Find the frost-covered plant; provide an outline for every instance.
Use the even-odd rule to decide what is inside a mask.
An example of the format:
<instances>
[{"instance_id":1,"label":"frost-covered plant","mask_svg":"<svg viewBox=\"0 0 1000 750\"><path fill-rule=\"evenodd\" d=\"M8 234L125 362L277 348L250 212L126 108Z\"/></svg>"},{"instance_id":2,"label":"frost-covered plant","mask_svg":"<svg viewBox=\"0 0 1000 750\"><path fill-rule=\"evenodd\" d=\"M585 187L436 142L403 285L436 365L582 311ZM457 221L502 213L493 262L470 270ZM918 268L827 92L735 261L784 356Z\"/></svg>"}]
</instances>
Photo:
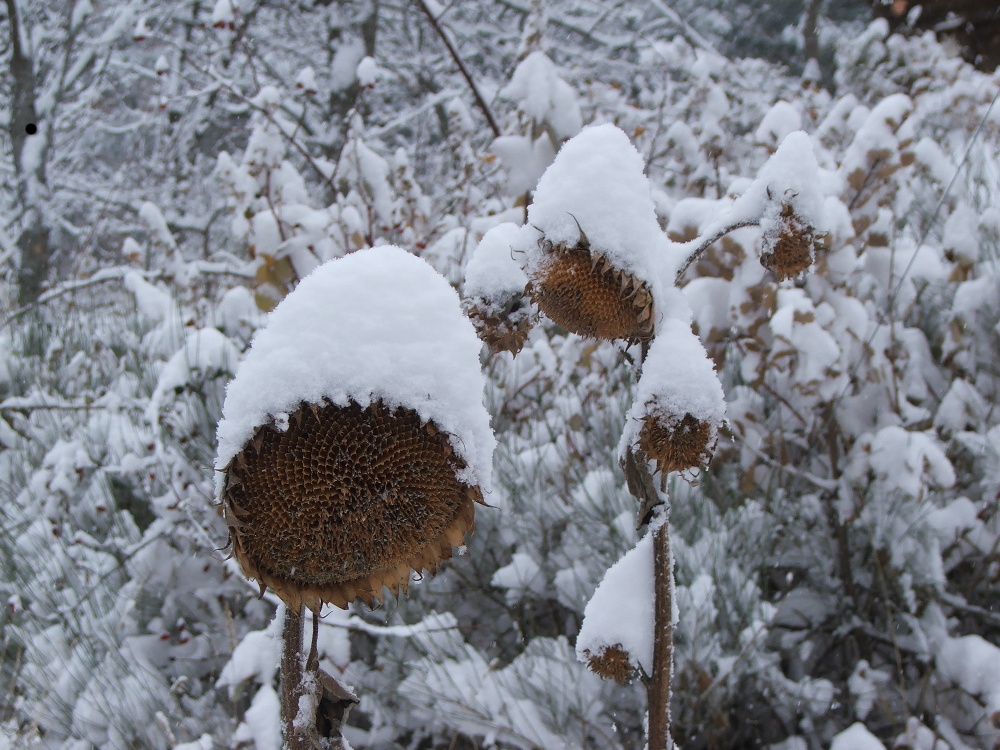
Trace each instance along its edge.
<instances>
[{"instance_id":1,"label":"frost-covered plant","mask_svg":"<svg viewBox=\"0 0 1000 750\"><path fill-rule=\"evenodd\" d=\"M284 735L287 748L312 747L323 736L339 739L351 696L319 669L318 620L325 603L344 608L359 597L372 606L390 592L407 591L411 575L435 571L473 529L474 506L490 488L494 439L482 401L483 379L479 369L477 341L459 306L457 294L429 265L397 247L386 246L357 252L319 267L279 304L256 336L229 387L218 432L217 487L235 556L246 576L257 581L262 593L270 586L285 604L281 676ZM300 663L304 607L312 611L314 647L306 665ZM329 709L321 711L323 701L331 701L340 713L332 728L322 728Z\"/></svg>"},{"instance_id":2,"label":"frost-covered plant","mask_svg":"<svg viewBox=\"0 0 1000 750\"><path fill-rule=\"evenodd\" d=\"M669 499L665 486L669 473L696 471L711 458L724 423L725 399L713 365L691 327L691 310L674 285L708 246L735 228L763 224L764 247L759 261L780 279L796 276L814 263L818 226L822 226L822 206L814 187L817 165L805 133L791 133L730 210L687 246L671 243L659 227L642 160L621 129L608 125L588 128L566 143L539 181L525 226L519 233L502 225L485 237L471 263L465 286L474 312L493 304L493 321L481 317L480 333L495 348L506 340L495 332L516 327L520 319L501 316L520 312L513 303L526 293L545 315L576 334L640 344L641 375L617 450L630 490L641 504L637 526L650 526L644 539L610 570L588 604L575 649L593 672L622 684L641 674L648 693L648 740L650 748L671 748L670 708L673 673L673 562L669 539ZM496 251L501 229L510 244L507 258ZM517 274L515 252L524 257L524 274ZM515 287L522 279L528 280L523 291Z\"/></svg>"}]
</instances>

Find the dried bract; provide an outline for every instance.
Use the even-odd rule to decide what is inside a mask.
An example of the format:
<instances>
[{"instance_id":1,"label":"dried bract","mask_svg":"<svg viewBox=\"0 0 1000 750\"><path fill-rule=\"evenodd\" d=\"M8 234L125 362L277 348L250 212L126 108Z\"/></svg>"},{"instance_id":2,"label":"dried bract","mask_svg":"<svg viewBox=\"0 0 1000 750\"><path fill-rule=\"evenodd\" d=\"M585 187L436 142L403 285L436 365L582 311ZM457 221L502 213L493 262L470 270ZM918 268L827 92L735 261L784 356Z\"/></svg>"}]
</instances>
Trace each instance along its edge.
<instances>
[{"instance_id":1,"label":"dried bract","mask_svg":"<svg viewBox=\"0 0 1000 750\"><path fill-rule=\"evenodd\" d=\"M367 407L303 404L279 426L263 425L226 468L222 502L237 559L247 576L270 588L293 610L302 603L317 613L325 602L344 608L358 596L370 604L383 598L383 586L394 593L407 588L412 571L434 573L440 562L451 557L453 546L460 546L474 527L474 502L483 502L480 488L461 483L456 476L466 465L453 451L448 436L407 408L392 409L378 401Z\"/></svg>"}]
</instances>

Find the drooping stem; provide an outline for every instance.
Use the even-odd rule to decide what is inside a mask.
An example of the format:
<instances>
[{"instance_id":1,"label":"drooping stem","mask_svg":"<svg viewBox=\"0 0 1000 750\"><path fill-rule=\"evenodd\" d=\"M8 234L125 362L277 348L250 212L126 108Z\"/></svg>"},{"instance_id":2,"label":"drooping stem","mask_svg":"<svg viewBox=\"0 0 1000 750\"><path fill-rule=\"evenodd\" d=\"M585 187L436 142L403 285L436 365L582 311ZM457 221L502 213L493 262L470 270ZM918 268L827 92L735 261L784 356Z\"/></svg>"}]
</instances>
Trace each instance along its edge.
<instances>
[{"instance_id":1,"label":"drooping stem","mask_svg":"<svg viewBox=\"0 0 1000 750\"><path fill-rule=\"evenodd\" d=\"M280 667L281 701L284 736L284 746L286 750L309 750L308 735L304 732L295 729L295 719L299 710L299 702L303 689L303 666L301 657L303 636L303 610L301 604L297 610L286 607L283 629L283 648Z\"/></svg>"},{"instance_id":2,"label":"drooping stem","mask_svg":"<svg viewBox=\"0 0 1000 750\"><path fill-rule=\"evenodd\" d=\"M673 659L673 624L672 620L673 596L673 564L671 552L669 530L669 499L665 497L665 502L656 509L652 531L653 536L654 592L654 639L652 673L648 676L647 687L648 717L648 750L671 750L675 747L672 739L670 706L672 693Z\"/></svg>"},{"instance_id":3,"label":"drooping stem","mask_svg":"<svg viewBox=\"0 0 1000 750\"><path fill-rule=\"evenodd\" d=\"M679 285L689 267L713 244L727 234L740 228L759 225L759 219L745 219L712 227L707 233L693 240L682 244L681 248L686 250L690 248L686 259L677 272L675 278L675 283Z\"/></svg>"}]
</instances>

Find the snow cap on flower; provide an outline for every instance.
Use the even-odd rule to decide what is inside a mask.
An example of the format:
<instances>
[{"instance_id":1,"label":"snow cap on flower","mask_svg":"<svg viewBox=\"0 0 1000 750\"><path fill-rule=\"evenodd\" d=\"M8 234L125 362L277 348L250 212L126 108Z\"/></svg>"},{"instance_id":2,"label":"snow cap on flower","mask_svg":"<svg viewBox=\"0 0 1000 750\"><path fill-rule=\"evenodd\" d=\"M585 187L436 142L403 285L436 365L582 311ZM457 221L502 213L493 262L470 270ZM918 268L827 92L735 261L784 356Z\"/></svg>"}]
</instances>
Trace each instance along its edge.
<instances>
[{"instance_id":1,"label":"snow cap on flower","mask_svg":"<svg viewBox=\"0 0 1000 750\"><path fill-rule=\"evenodd\" d=\"M660 472L665 473L697 468L710 459L725 417L725 401L723 391L712 362L687 320L671 317L662 321L645 359L634 402L628 414L619 449L621 455L637 448L645 454L646 459L655 461Z\"/></svg>"},{"instance_id":2,"label":"snow cap on flower","mask_svg":"<svg viewBox=\"0 0 1000 750\"><path fill-rule=\"evenodd\" d=\"M654 605L653 534L647 533L640 541L608 570L585 609L584 618L576 643L577 657L599 676L621 683L628 682L639 670L652 674L654 623Z\"/></svg>"},{"instance_id":3,"label":"snow cap on flower","mask_svg":"<svg viewBox=\"0 0 1000 750\"><path fill-rule=\"evenodd\" d=\"M528 223L543 235L528 257L531 297L547 316L570 331L597 338L647 341L652 337L654 325L653 294L657 253L663 251L665 239L658 224L643 161L625 134L612 124L589 127L563 145L551 166L543 173L528 212Z\"/></svg>"},{"instance_id":4,"label":"snow cap on flower","mask_svg":"<svg viewBox=\"0 0 1000 750\"><path fill-rule=\"evenodd\" d=\"M237 558L247 576L273 588L291 608L304 604L317 612L324 602L343 607L358 596L370 603L382 597L383 585L394 592L407 586L411 571L434 570L473 529L473 505L489 487L494 439L482 401L484 382L479 366L480 345L452 287L425 262L396 247L386 246L356 252L320 266L274 309L229 386L218 432L218 489Z\"/></svg>"},{"instance_id":5,"label":"snow cap on flower","mask_svg":"<svg viewBox=\"0 0 1000 750\"><path fill-rule=\"evenodd\" d=\"M820 189L819 168L810 137L801 130L789 133L760 171L756 179L732 207L731 214L737 218L745 214L747 218L762 216L761 225L763 232L761 264L774 272L780 281L798 275L810 267L814 261L819 239L825 231L825 200Z\"/></svg>"},{"instance_id":6,"label":"snow cap on flower","mask_svg":"<svg viewBox=\"0 0 1000 750\"><path fill-rule=\"evenodd\" d=\"M464 287L465 298L463 304L480 337L493 352L508 351L515 355L522 348L537 315L534 305L524 295L528 279L516 258L519 254L523 256L526 233L518 225L507 222L488 230L475 250L467 266Z\"/></svg>"}]
</instances>

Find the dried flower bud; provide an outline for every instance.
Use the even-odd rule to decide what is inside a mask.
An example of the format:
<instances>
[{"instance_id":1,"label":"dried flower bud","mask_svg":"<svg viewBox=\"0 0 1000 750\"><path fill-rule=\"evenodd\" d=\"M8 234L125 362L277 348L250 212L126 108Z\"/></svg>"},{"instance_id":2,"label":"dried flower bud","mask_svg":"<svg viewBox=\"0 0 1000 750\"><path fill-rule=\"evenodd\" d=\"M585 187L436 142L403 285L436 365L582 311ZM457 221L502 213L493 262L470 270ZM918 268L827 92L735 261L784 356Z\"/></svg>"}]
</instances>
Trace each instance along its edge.
<instances>
[{"instance_id":1,"label":"dried flower bud","mask_svg":"<svg viewBox=\"0 0 1000 750\"><path fill-rule=\"evenodd\" d=\"M589 651L585 652L588 667L592 672L605 679L613 680L620 685L624 685L633 679L637 672L631 661L631 657L620 643L605 647L599 654L594 655Z\"/></svg>"},{"instance_id":2,"label":"dried flower bud","mask_svg":"<svg viewBox=\"0 0 1000 750\"><path fill-rule=\"evenodd\" d=\"M279 424L262 426L226 467L222 501L236 557L247 576L272 589L293 610L302 603L317 613L325 602L344 608L358 596L370 604L383 598L383 586L396 593L407 588L412 572L435 572L440 562L451 557L453 546L460 546L474 527L474 502L483 502L480 488L464 484L456 477L467 465L453 451L448 436L407 408L390 408L377 400L368 407L303 404Z\"/></svg>"},{"instance_id":3,"label":"dried flower bud","mask_svg":"<svg viewBox=\"0 0 1000 750\"><path fill-rule=\"evenodd\" d=\"M818 236L814 228L797 216L791 204L782 201L777 216L765 232L763 238L763 246L760 260L763 266L773 271L779 280L795 277L810 267L814 261L818 240Z\"/></svg>"},{"instance_id":4,"label":"dried flower bud","mask_svg":"<svg viewBox=\"0 0 1000 750\"><path fill-rule=\"evenodd\" d=\"M649 460L656 461L658 471L663 474L697 468L710 460L717 442L718 426L707 421L699 420L689 413L681 415L667 413L652 406L648 410L639 433L639 446Z\"/></svg>"},{"instance_id":5,"label":"dried flower bud","mask_svg":"<svg viewBox=\"0 0 1000 750\"><path fill-rule=\"evenodd\" d=\"M463 304L467 314L473 324L480 339L494 352L507 351L515 355L521 350L537 317L537 312L533 305L520 294L512 293L499 299L486 299L479 297L464 300Z\"/></svg>"}]
</instances>

